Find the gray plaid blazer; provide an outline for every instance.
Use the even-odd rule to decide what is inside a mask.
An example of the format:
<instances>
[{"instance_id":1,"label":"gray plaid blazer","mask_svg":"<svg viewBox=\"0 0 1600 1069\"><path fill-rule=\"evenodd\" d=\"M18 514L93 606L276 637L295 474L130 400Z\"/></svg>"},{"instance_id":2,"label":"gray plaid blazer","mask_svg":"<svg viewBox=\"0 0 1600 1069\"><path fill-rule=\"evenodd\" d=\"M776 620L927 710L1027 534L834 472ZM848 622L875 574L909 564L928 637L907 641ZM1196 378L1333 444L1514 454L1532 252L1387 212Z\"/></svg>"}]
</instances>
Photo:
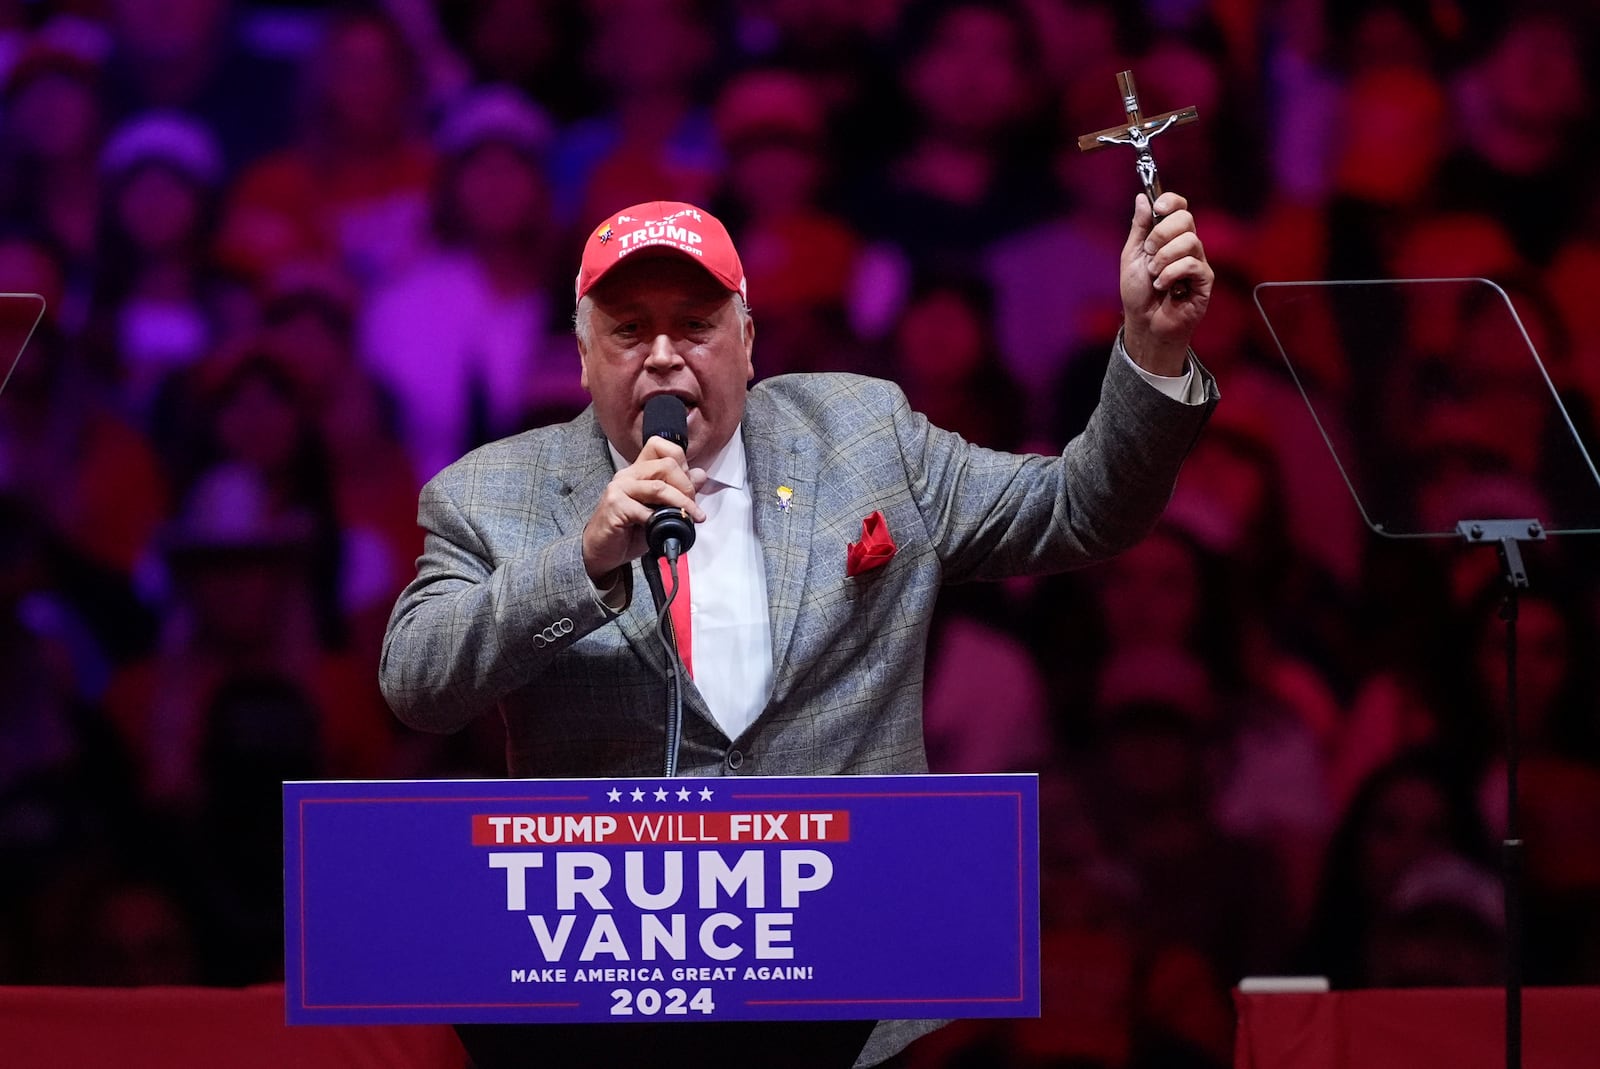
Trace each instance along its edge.
<instances>
[{"instance_id":1,"label":"gray plaid blazer","mask_svg":"<svg viewBox=\"0 0 1600 1069\"><path fill-rule=\"evenodd\" d=\"M762 381L749 392L742 424L757 536L764 553L775 666L774 690L765 711L738 740L724 736L691 682L685 680L681 775L893 774L926 772L921 713L924 660L932 610L941 584L1060 571L1111 555L1138 540L1160 516L1184 458L1217 400L1215 385L1202 370L1206 404L1180 405L1140 380L1118 347L1103 383L1100 403L1086 430L1057 457L1005 454L975 447L917 415L892 383L844 374L785 376ZM400 719L426 731L452 731L496 707L505 723L509 772L525 777L660 776L664 749L665 659L638 561L631 570L629 606L614 614L598 599L581 560L581 532L614 469L592 408L568 423L537 429L479 448L438 475L422 489L418 517L427 534L416 577L399 597L385 634L380 683ZM852 578L846 575L846 544L860 538L862 519L880 510L898 549L887 565ZM887 1056L929 1026L908 1025L870 1043L865 1061ZM792 488L788 509L779 509L779 486Z\"/></svg>"}]
</instances>

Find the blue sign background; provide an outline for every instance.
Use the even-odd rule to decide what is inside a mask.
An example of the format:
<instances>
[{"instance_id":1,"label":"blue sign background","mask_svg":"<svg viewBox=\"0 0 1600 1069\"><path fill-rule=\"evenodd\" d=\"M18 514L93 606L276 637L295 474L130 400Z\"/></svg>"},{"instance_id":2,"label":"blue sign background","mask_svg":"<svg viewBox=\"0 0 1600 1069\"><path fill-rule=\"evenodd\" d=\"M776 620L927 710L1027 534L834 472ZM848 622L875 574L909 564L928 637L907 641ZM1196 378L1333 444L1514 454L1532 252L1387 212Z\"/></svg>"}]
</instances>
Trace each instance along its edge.
<instances>
[{"instance_id":1,"label":"blue sign background","mask_svg":"<svg viewBox=\"0 0 1600 1069\"><path fill-rule=\"evenodd\" d=\"M290 1023L553 1022L1038 1016L1039 966L1037 777L1031 775L531 781L527 780L291 783L284 786L287 1016ZM684 814L692 831L700 813L848 811L849 841L825 842L474 845L473 816L516 814ZM683 851L684 899L657 915L685 914L688 936L685 960L638 960L640 911L623 892L624 852L643 851L646 889L661 888L662 853ZM632 960L577 960L596 912L581 898L566 914L555 907L555 854L566 851L603 853L614 869L605 893ZM723 896L712 911L698 908L696 855L713 849L730 862L749 849L767 853L767 902L757 910ZM832 880L787 909L778 901L777 852L782 849L820 850L832 861ZM507 873L489 866L490 852L540 851L545 867L528 870L526 910L507 909ZM788 912L790 959L755 959L753 915ZM739 943L745 952L729 962L706 957L696 937L700 921L716 911L735 914L740 926L718 932L718 943ZM543 914L552 930L568 912L577 918L561 961L546 961L527 915ZM661 969L661 979L575 980L578 969ZM732 968L732 979L673 979L673 969ZM799 968L800 978L747 979L746 968ZM530 971L565 968L565 981L526 979ZM657 788L671 789L665 802L652 797Z\"/></svg>"}]
</instances>

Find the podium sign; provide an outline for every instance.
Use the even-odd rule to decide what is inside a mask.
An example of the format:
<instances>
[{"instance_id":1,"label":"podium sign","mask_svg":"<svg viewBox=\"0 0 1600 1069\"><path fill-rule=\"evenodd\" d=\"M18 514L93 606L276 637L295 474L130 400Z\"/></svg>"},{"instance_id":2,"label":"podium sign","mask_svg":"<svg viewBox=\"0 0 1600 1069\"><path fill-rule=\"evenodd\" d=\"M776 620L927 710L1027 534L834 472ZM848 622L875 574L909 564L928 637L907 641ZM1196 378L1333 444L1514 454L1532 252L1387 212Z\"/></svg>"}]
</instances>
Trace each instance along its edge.
<instances>
[{"instance_id":1,"label":"podium sign","mask_svg":"<svg viewBox=\"0 0 1600 1069\"><path fill-rule=\"evenodd\" d=\"M286 990L288 1023L492 1023L1021 1017L1040 1014L1037 778L1031 775L285 783L284 787Z\"/></svg>"}]
</instances>

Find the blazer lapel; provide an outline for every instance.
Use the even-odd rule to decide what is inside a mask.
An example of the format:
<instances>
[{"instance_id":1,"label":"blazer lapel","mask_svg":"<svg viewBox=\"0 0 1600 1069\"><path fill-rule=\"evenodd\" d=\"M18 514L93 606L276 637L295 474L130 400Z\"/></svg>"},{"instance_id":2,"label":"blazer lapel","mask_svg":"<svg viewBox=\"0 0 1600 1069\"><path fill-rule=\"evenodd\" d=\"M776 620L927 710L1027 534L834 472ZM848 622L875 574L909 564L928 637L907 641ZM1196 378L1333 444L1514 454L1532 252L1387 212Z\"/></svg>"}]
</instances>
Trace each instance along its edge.
<instances>
[{"instance_id":1,"label":"blazer lapel","mask_svg":"<svg viewBox=\"0 0 1600 1069\"><path fill-rule=\"evenodd\" d=\"M815 473L818 457L807 454L804 438L787 427L770 401L758 392L748 396L744 422L744 436L755 532L763 552L773 647L774 675L773 702L779 701L788 686L785 667L799 612L803 605L817 499ZM786 500L777 491L786 486L790 492Z\"/></svg>"},{"instance_id":2,"label":"blazer lapel","mask_svg":"<svg viewBox=\"0 0 1600 1069\"><path fill-rule=\"evenodd\" d=\"M565 513L557 517L558 527L565 536L581 533L606 487L615 473L606 441L591 407L565 427L569 437L551 452L554 457L579 458L554 474L568 505ZM666 657L657 630L655 609L643 568L648 565L648 558L633 562L633 593L628 607L615 621L634 650L657 677L665 678ZM685 705L689 705L690 688L685 688Z\"/></svg>"},{"instance_id":3,"label":"blazer lapel","mask_svg":"<svg viewBox=\"0 0 1600 1069\"><path fill-rule=\"evenodd\" d=\"M563 439L546 454L563 462L561 467L552 471L551 475L560 485L560 493L566 498L568 509L555 519L562 534L572 534L581 532L606 486L614 474L606 442L591 407L562 427Z\"/></svg>"}]
</instances>

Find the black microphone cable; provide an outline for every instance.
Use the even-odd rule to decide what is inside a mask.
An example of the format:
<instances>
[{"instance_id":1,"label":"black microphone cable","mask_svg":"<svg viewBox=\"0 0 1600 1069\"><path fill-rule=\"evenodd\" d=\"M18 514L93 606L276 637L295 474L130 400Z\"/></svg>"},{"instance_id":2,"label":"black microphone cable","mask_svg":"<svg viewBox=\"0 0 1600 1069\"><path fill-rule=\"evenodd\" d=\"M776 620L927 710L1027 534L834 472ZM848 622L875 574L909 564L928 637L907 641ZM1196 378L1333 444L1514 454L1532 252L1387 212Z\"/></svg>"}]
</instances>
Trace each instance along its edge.
<instances>
[{"instance_id":1,"label":"black microphone cable","mask_svg":"<svg viewBox=\"0 0 1600 1069\"><path fill-rule=\"evenodd\" d=\"M664 650L668 693L666 717L666 729L664 775L668 778L676 777L682 729L682 678L680 668L681 662L676 634L671 615L671 608L679 592L678 560L679 554L676 539L668 539L664 555L670 574L670 586L663 591L658 612L657 631ZM659 556L651 555L651 571L656 572L654 586L660 584Z\"/></svg>"}]
</instances>

